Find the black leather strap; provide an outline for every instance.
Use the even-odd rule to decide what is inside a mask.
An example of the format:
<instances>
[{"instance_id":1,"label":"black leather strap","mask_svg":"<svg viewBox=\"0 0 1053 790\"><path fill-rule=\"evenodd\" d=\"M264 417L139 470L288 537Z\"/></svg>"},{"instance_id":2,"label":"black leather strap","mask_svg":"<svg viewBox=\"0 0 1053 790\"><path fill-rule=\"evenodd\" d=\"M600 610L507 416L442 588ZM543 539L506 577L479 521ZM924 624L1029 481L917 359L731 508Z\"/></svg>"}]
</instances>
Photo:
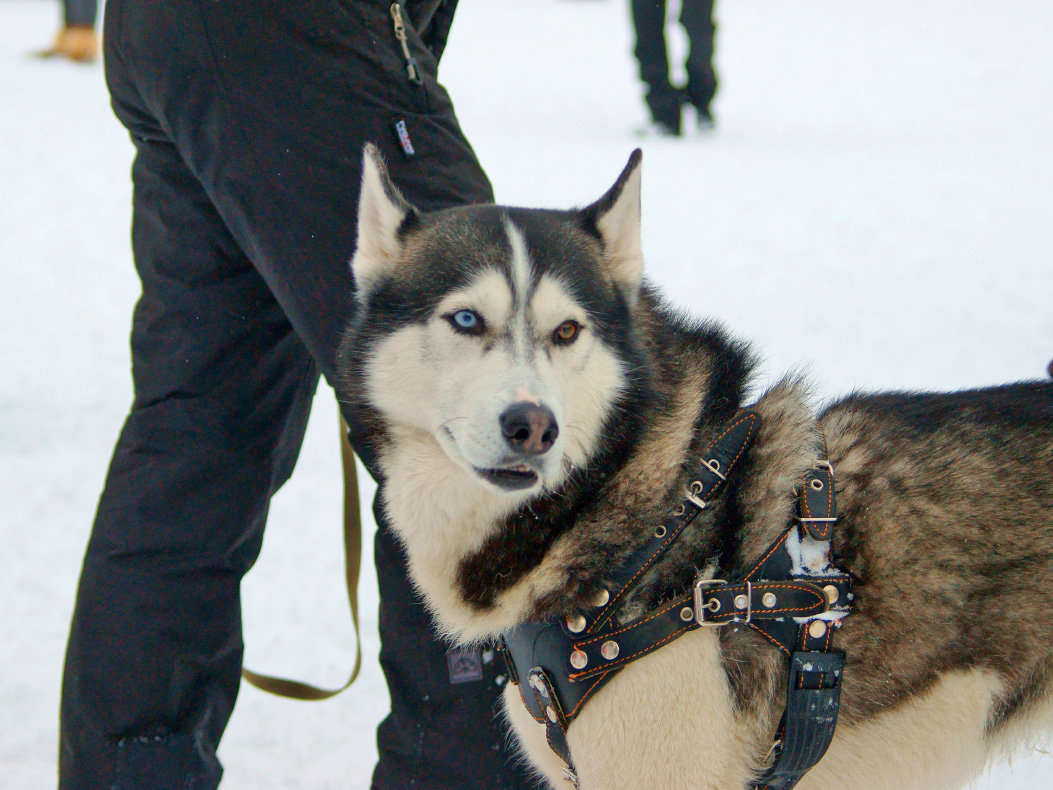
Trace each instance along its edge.
<instances>
[{"instance_id":1,"label":"black leather strap","mask_svg":"<svg viewBox=\"0 0 1053 790\"><path fill-rule=\"evenodd\" d=\"M649 569L719 491L752 442L760 425L760 418L757 413L748 411L739 414L703 456L694 479L689 483L683 501L670 512L645 545L638 549L628 561L608 576L609 601L595 612L585 613L587 625L583 633L592 634L606 623L624 596L647 569Z\"/></svg>"},{"instance_id":2,"label":"black leather strap","mask_svg":"<svg viewBox=\"0 0 1053 790\"><path fill-rule=\"evenodd\" d=\"M775 762L758 784L754 785L755 790L791 790L800 780L824 755L834 734L839 708L840 684L846 656L840 652L811 652L799 651L792 656L787 689L787 706L780 728L781 736L773 748L777 756Z\"/></svg>"},{"instance_id":3,"label":"black leather strap","mask_svg":"<svg viewBox=\"0 0 1053 790\"><path fill-rule=\"evenodd\" d=\"M745 454L760 425L760 417L754 412L743 412L738 415L703 456L695 477L689 484L682 501L669 514L644 545L609 576L600 604L593 610L580 613L574 632L565 621L523 624L506 632L502 638L502 647L513 683L518 683L524 704L535 720L545 724L550 747L567 763L569 776L573 776L573 766L565 740L565 731L589 697L614 674L613 668L591 673L588 678L570 677L576 671L571 663L576 641L598 635L609 622L617 604L723 487L727 477ZM531 682L534 677L544 677L544 688L557 703L557 722L552 722L540 692ZM679 635L680 631L664 638L663 644ZM522 686L521 678L527 678L528 687ZM602 656L602 638L597 648ZM554 726L561 730L558 736L554 731ZM656 617L655 626L663 622Z\"/></svg>"},{"instance_id":4,"label":"black leather strap","mask_svg":"<svg viewBox=\"0 0 1053 790\"><path fill-rule=\"evenodd\" d=\"M743 623L769 639L786 654L789 666L786 709L773 748L774 762L753 787L757 790L790 790L826 752L836 725L844 655L831 649L831 638L840 618L849 614L852 600L850 576L831 569L828 544L836 521L832 467L822 460L805 475L795 522L773 543L741 581L701 580L692 594L667 603L636 620L616 628L609 624L615 606L712 499L749 445L760 423L759 415L749 412L740 415L716 441L682 501L655 531L653 537L610 577L611 581L595 609L569 621L524 624L505 633L502 641L513 684L526 677L529 688L519 687L525 705L533 717L545 726L549 746L567 764L567 778L578 786L565 733L589 697L626 664L653 651L693 628Z\"/></svg>"},{"instance_id":5,"label":"black leather strap","mask_svg":"<svg viewBox=\"0 0 1053 790\"><path fill-rule=\"evenodd\" d=\"M623 626L574 643L568 659L570 680L575 682L591 678L618 668L659 648L686 632L705 625L718 626L733 622L750 623L756 621L790 622L794 638L800 628L792 618L812 617L831 611L829 601L824 588L813 582L792 580L786 581L730 584L726 583L703 582L704 589L698 597L694 594L681 597ZM829 586L847 592L847 577L830 578Z\"/></svg>"},{"instance_id":6,"label":"black leather strap","mask_svg":"<svg viewBox=\"0 0 1053 790\"><path fill-rule=\"evenodd\" d=\"M786 708L773 746L774 762L753 786L754 790L791 790L824 755L834 735L839 708L840 687L845 660L843 653L831 649L832 636L838 623L820 619L801 622L792 619L749 623L750 627L765 636L790 658ZM833 619L846 616L852 605L851 578L846 574L830 571L829 543L836 517L832 466L822 461L806 474L798 505L798 527L791 527L748 574L748 578L766 579L789 570L797 581L804 579L823 585ZM792 548L800 557L826 551L824 567L811 570L794 567Z\"/></svg>"},{"instance_id":7,"label":"black leather strap","mask_svg":"<svg viewBox=\"0 0 1053 790\"><path fill-rule=\"evenodd\" d=\"M818 541L827 541L831 536L837 518L833 482L833 471L829 463L821 466L817 466L807 472L799 505L800 513L798 519L809 536Z\"/></svg>"}]
</instances>

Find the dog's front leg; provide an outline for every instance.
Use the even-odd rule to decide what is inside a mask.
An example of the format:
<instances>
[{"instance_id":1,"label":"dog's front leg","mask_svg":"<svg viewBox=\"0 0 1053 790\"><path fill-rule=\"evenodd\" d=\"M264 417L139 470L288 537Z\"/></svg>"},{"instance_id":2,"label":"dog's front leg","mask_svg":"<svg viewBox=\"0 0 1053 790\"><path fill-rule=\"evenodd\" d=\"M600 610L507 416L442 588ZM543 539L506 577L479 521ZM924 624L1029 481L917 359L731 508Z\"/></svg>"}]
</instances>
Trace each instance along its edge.
<instances>
[{"instance_id":1,"label":"dog's front leg","mask_svg":"<svg viewBox=\"0 0 1053 790\"><path fill-rule=\"evenodd\" d=\"M509 684L504 691L504 702L505 714L523 759L533 766L556 789L570 788L563 776L564 763L551 749L546 740L545 727L534 720L523 703L518 686Z\"/></svg>"},{"instance_id":2,"label":"dog's front leg","mask_svg":"<svg viewBox=\"0 0 1053 790\"><path fill-rule=\"evenodd\" d=\"M637 790L650 787L689 788L693 790L745 790L761 738L739 719L721 660L719 643L713 631L702 630L690 633L627 666L585 703L566 734L582 790ZM506 708L523 752L556 789L570 788L562 776L564 765L546 743L544 727L532 719L514 687L505 691Z\"/></svg>"}]
</instances>

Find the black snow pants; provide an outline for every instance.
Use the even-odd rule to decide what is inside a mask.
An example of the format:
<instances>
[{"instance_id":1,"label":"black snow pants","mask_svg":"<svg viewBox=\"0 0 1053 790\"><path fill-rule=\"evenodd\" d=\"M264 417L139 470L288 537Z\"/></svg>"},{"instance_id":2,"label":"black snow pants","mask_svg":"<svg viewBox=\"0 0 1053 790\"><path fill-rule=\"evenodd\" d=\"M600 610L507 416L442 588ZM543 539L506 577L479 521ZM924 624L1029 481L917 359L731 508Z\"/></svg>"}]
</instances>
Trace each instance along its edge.
<instances>
[{"instance_id":1,"label":"black snow pants","mask_svg":"<svg viewBox=\"0 0 1053 790\"><path fill-rule=\"evenodd\" d=\"M654 120L679 129L680 105L682 96L702 111L708 112L718 85L713 63L715 28L713 17L714 0L682 0L679 20L689 39L689 52L685 65L687 83L683 91L671 85L665 29L667 0L632 0L632 13L636 37L635 52L639 65L641 79L647 86L646 100Z\"/></svg>"},{"instance_id":2,"label":"black snow pants","mask_svg":"<svg viewBox=\"0 0 1053 790\"><path fill-rule=\"evenodd\" d=\"M60 788L158 790L216 787L223 773L215 752L237 696L242 655L239 583L258 555L270 497L293 471L320 373L333 383L335 349L354 302L348 262L354 247L356 206L363 142L377 142L405 196L426 210L491 199L491 187L460 130L448 97L434 76L454 2L410 1L409 43L423 80L409 82L386 0L108 0L105 7L105 65L113 106L135 143L132 244L143 291L134 312L131 342L135 399L113 456L82 569L66 658L61 709ZM380 759L372 780L375 788L534 788L508 765L496 712L496 667L483 665L476 681L452 683L444 645L433 636L427 614L410 587L403 553L382 521L375 544L381 599L381 662L391 690L392 710L378 731ZM349 414L355 448L365 453L360 428Z\"/></svg>"}]
</instances>

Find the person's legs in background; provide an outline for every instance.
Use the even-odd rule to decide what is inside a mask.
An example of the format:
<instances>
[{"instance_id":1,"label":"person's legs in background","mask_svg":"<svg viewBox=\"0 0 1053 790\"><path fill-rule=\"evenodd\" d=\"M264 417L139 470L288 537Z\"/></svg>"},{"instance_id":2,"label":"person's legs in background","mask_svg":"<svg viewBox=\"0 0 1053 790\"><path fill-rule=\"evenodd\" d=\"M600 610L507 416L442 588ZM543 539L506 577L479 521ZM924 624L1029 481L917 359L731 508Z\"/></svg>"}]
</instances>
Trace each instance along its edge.
<instances>
[{"instance_id":1,"label":"person's legs in background","mask_svg":"<svg viewBox=\"0 0 1053 790\"><path fill-rule=\"evenodd\" d=\"M681 127L681 93L671 85L669 78L669 68L665 34L666 10L666 0L632 0L631 7L636 40L634 52L639 65L640 78L646 86L646 101L651 117L651 125L647 131L660 135L679 135Z\"/></svg>"},{"instance_id":2,"label":"person's legs in background","mask_svg":"<svg viewBox=\"0 0 1053 790\"><path fill-rule=\"evenodd\" d=\"M700 130L712 129L713 123L711 103L717 91L718 83L713 63L715 34L715 25L713 19L713 0L682 0L680 22L688 36L690 48L686 64L687 81L686 90L686 99L695 108L697 115L696 127Z\"/></svg>"}]
</instances>

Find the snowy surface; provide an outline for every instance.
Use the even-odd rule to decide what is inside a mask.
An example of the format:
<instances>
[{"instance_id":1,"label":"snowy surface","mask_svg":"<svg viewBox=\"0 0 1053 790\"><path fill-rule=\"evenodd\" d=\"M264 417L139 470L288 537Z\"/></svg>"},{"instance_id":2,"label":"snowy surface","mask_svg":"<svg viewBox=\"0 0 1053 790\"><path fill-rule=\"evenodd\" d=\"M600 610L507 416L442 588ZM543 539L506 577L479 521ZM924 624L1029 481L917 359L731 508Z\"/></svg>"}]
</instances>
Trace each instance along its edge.
<instances>
[{"instance_id":1,"label":"snowy surface","mask_svg":"<svg viewBox=\"0 0 1053 790\"><path fill-rule=\"evenodd\" d=\"M734 0L720 5L718 131L706 138L645 142L645 246L651 276L689 309L720 317L763 350L766 381L792 366L810 370L822 399L857 388L954 388L1041 377L1053 351L1053 6L1046 0L853 0ZM48 42L58 20L58 2L4 0L0 8L0 462L5 496L0 527L0 787L24 790L54 786L59 677L79 562L112 446L131 398L126 334L137 289L129 253L131 145L108 109L101 67L29 60L25 53ZM584 204L609 187L636 142L630 131L643 119L625 0L463 0L442 70L464 126L504 203L553 206ZM256 669L337 685L352 662L353 642L343 597L335 407L323 391L297 473L275 502L263 557L245 583L247 663ZM245 687L221 750L228 789L367 788L375 755L373 732L388 702L376 662L375 584L366 559L361 588L366 663L358 685L332 702L283 701ZM1049 789L1053 784L1053 756L1040 752L994 768L975 788Z\"/></svg>"}]
</instances>

